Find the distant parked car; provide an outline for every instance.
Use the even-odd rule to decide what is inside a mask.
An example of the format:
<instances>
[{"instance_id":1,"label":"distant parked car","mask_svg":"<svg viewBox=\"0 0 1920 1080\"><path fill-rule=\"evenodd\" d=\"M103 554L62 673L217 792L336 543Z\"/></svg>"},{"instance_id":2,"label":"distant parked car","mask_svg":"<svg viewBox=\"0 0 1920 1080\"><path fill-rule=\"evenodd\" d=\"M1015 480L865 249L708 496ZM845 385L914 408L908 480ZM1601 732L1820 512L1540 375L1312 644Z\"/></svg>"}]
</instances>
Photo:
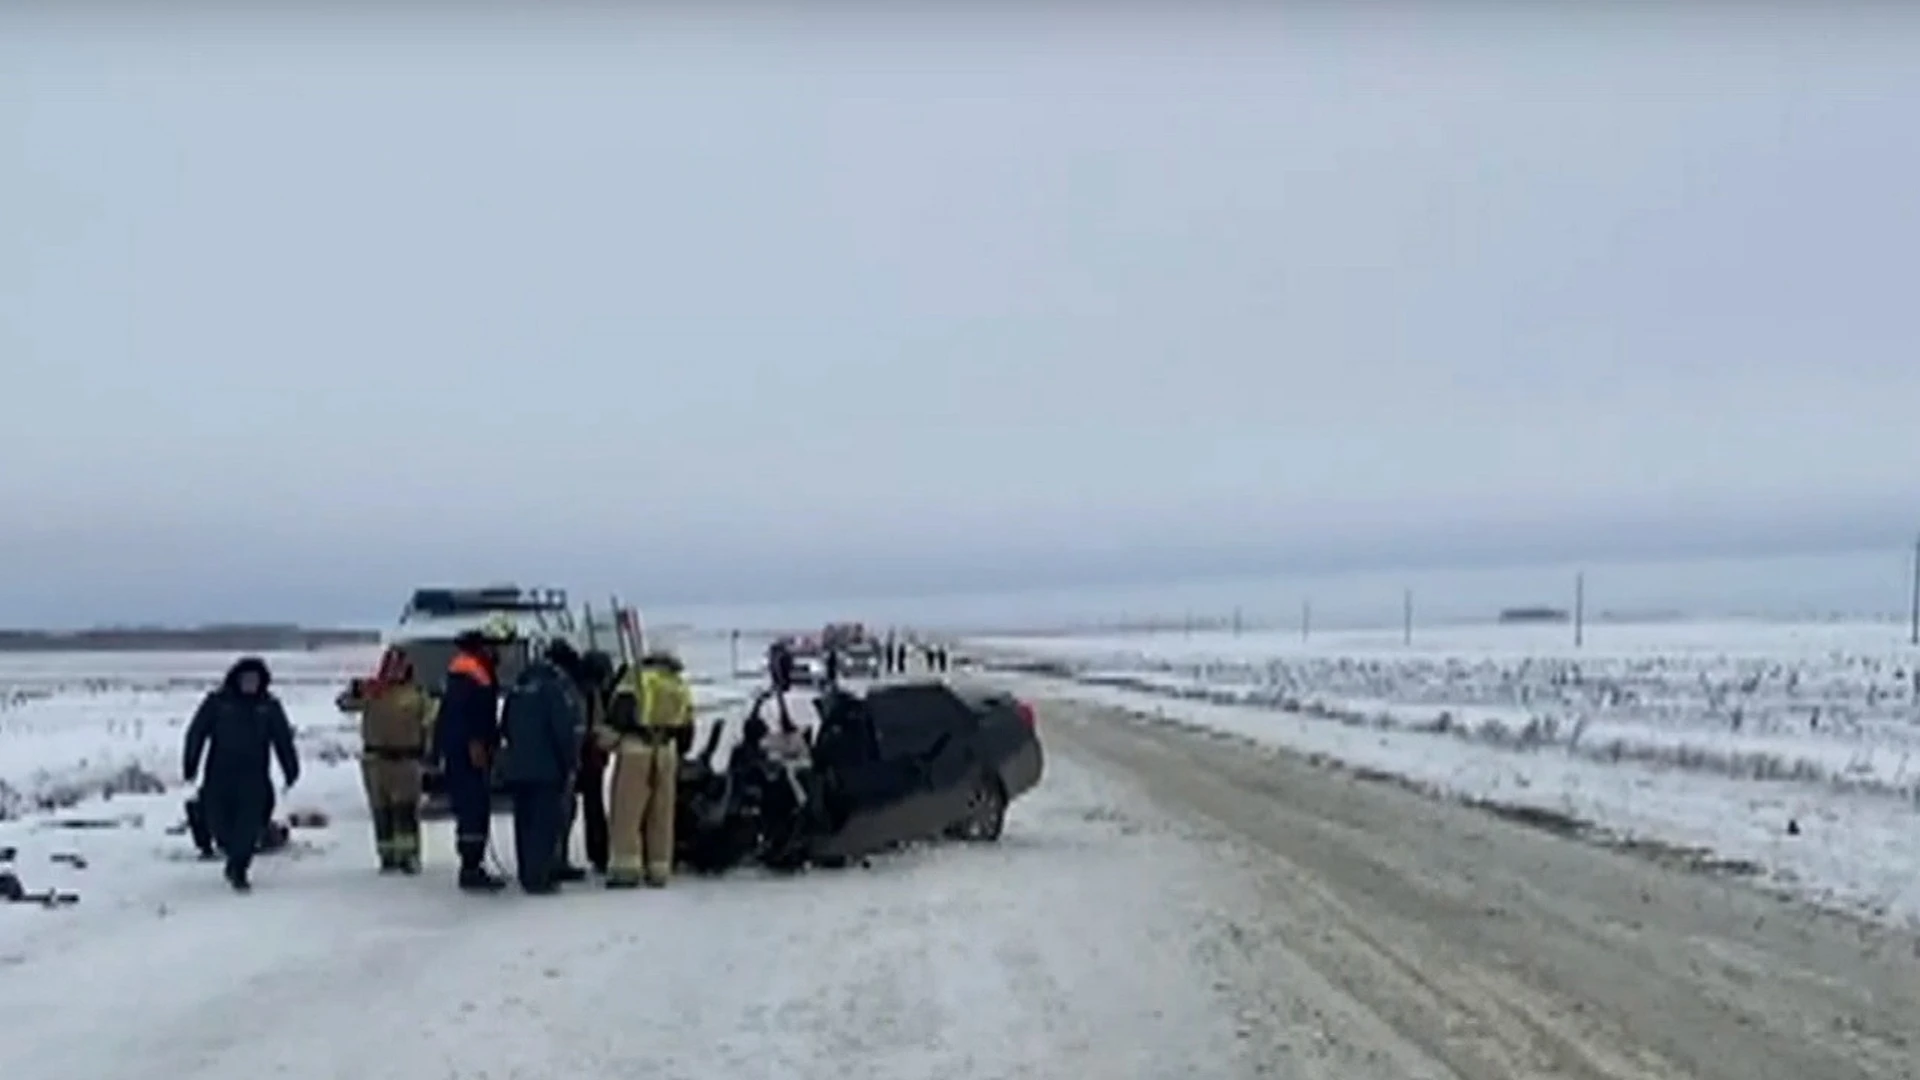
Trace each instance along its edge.
<instances>
[{"instance_id":1,"label":"distant parked car","mask_svg":"<svg viewBox=\"0 0 1920 1080\"><path fill-rule=\"evenodd\" d=\"M845 678L868 679L880 677L883 669L883 658L880 646L870 641L862 641L841 650L840 673Z\"/></svg>"},{"instance_id":2,"label":"distant parked car","mask_svg":"<svg viewBox=\"0 0 1920 1080\"><path fill-rule=\"evenodd\" d=\"M793 685L797 687L823 687L827 684L826 673L826 660L824 654L816 652L798 652L794 654L791 675Z\"/></svg>"}]
</instances>

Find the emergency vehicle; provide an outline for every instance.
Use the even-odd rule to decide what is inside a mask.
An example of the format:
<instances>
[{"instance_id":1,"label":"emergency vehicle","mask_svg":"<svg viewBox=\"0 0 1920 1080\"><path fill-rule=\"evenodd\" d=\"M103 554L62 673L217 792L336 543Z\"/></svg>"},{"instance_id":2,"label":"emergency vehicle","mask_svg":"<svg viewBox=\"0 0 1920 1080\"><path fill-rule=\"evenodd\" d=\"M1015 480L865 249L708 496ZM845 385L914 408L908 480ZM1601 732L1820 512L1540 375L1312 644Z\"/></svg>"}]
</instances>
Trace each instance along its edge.
<instances>
[{"instance_id":1,"label":"emergency vehicle","mask_svg":"<svg viewBox=\"0 0 1920 1080\"><path fill-rule=\"evenodd\" d=\"M428 587L415 589L392 626L382 633L381 646L399 648L410 660L418 683L429 697L428 747L433 747L432 726L458 636L470 631L512 631L509 641L502 647L498 679L503 687L511 684L528 662L555 639L566 640L582 653L595 649L607 652L619 664L630 664L640 655L645 637L638 611L612 598L602 612L584 604L576 611L565 589L498 584L478 587ZM437 764L430 753L423 779L427 808L438 811L445 803ZM340 696L343 703L358 696L352 685Z\"/></svg>"}]
</instances>

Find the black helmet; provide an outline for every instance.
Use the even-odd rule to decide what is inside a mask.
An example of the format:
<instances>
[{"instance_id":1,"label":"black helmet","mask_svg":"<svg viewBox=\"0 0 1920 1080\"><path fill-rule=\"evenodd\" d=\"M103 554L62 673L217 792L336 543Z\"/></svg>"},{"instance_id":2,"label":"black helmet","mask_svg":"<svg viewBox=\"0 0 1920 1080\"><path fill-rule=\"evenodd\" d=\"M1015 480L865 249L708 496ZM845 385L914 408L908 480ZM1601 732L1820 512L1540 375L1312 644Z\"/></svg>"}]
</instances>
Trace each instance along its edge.
<instances>
[{"instance_id":1,"label":"black helmet","mask_svg":"<svg viewBox=\"0 0 1920 1080\"><path fill-rule=\"evenodd\" d=\"M583 674L590 681L596 684L603 684L611 680L615 671L615 665L612 656L605 651L595 649L587 652L581 660Z\"/></svg>"},{"instance_id":2,"label":"black helmet","mask_svg":"<svg viewBox=\"0 0 1920 1080\"><path fill-rule=\"evenodd\" d=\"M655 650L644 655L640 662L642 667L668 670L677 674L684 670L683 665L679 657L670 651L662 650Z\"/></svg>"},{"instance_id":3,"label":"black helmet","mask_svg":"<svg viewBox=\"0 0 1920 1080\"><path fill-rule=\"evenodd\" d=\"M549 642L544 651L545 658L555 666L570 676L578 678L581 673L582 658L572 644L565 639L556 637Z\"/></svg>"}]
</instances>

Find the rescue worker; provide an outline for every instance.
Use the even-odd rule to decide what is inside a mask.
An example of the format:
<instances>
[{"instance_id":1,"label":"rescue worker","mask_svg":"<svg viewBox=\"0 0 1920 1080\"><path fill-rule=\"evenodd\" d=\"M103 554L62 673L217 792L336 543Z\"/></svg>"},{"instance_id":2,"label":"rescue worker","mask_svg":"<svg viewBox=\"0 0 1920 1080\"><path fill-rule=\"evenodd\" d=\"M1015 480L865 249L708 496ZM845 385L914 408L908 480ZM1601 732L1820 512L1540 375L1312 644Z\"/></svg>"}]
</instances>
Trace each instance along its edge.
<instances>
[{"instance_id":1,"label":"rescue worker","mask_svg":"<svg viewBox=\"0 0 1920 1080\"><path fill-rule=\"evenodd\" d=\"M611 700L607 722L614 744L608 888L634 888L643 881L651 887L665 887L673 870L678 767L683 755L690 750L694 739L692 695L683 678L681 661L669 652L653 652L644 657L637 669L622 680Z\"/></svg>"},{"instance_id":2,"label":"rescue worker","mask_svg":"<svg viewBox=\"0 0 1920 1080\"><path fill-rule=\"evenodd\" d=\"M744 730L758 733L753 742L755 756L778 769L792 795L794 808L806 807L808 800L800 774L811 766L812 743L821 726L821 717L813 695L777 678L773 686L759 695L750 707ZM828 686L827 695L839 693L836 687Z\"/></svg>"},{"instance_id":3,"label":"rescue worker","mask_svg":"<svg viewBox=\"0 0 1920 1080\"><path fill-rule=\"evenodd\" d=\"M467 631L455 638L455 654L450 663L436 723L436 751L442 762L444 783L454 817L459 865L457 884L462 891L490 893L503 889L506 883L484 866L490 836L492 770L500 742L497 717L499 649L513 638L511 626L497 621L483 631Z\"/></svg>"},{"instance_id":4,"label":"rescue worker","mask_svg":"<svg viewBox=\"0 0 1920 1080\"><path fill-rule=\"evenodd\" d=\"M371 817L381 873L418 874L420 867L420 834L419 811L430 702L426 694L416 684L414 667L404 650L391 646L383 655L374 678L362 684L356 711L360 714L363 745L361 769Z\"/></svg>"},{"instance_id":5,"label":"rescue worker","mask_svg":"<svg viewBox=\"0 0 1920 1080\"><path fill-rule=\"evenodd\" d=\"M796 660L790 647L784 642L776 642L768 651L768 671L770 679L776 688L783 690L791 687L793 679Z\"/></svg>"},{"instance_id":6,"label":"rescue worker","mask_svg":"<svg viewBox=\"0 0 1920 1080\"><path fill-rule=\"evenodd\" d=\"M186 731L183 774L188 784L196 781L205 757L206 777L199 794L209 830L225 861L225 878L236 892L250 891L249 870L275 803L268 755L277 758L287 789L292 790L301 772L290 723L280 702L270 691L271 674L263 658L248 655L237 660L227 672L220 687L208 694L196 711Z\"/></svg>"},{"instance_id":7,"label":"rescue worker","mask_svg":"<svg viewBox=\"0 0 1920 1080\"><path fill-rule=\"evenodd\" d=\"M821 720L814 694L794 685L792 657L789 653L774 658L769 666L770 688L759 695L748 710L748 722L758 721L767 728L766 742L768 751L780 760L797 760L806 756L813 736L818 732Z\"/></svg>"},{"instance_id":8,"label":"rescue worker","mask_svg":"<svg viewBox=\"0 0 1920 1080\"><path fill-rule=\"evenodd\" d=\"M517 876L523 891L535 895L552 894L559 886L557 875L566 838L565 823L586 726L586 713L574 682L580 659L569 643L558 638L520 673L507 697L501 720L505 741L502 775L512 793Z\"/></svg>"},{"instance_id":9,"label":"rescue worker","mask_svg":"<svg viewBox=\"0 0 1920 1080\"><path fill-rule=\"evenodd\" d=\"M608 823L605 791L607 750L603 744L608 695L613 687L614 667L611 655L595 649L582 656L576 683L587 710L587 735L582 741L574 800L569 800L559 875L561 881L583 881L587 873L571 863L569 842L576 813L582 819L584 847L589 865L595 873L605 876L608 868Z\"/></svg>"}]
</instances>

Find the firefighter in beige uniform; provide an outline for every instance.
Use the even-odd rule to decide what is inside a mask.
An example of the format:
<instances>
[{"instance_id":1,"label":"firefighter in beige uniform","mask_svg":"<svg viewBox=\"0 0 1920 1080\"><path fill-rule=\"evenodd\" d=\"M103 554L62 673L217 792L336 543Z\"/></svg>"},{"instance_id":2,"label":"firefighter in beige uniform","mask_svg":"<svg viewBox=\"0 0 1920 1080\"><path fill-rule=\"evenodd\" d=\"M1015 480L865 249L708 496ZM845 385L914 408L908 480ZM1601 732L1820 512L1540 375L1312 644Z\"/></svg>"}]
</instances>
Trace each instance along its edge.
<instances>
[{"instance_id":1,"label":"firefighter in beige uniform","mask_svg":"<svg viewBox=\"0 0 1920 1080\"><path fill-rule=\"evenodd\" d=\"M607 879L608 888L633 888L643 881L656 888L667 884L673 868L677 772L682 757L691 747L694 736L691 692L681 675L682 663L668 652L649 653L619 684L611 701L606 722L606 737L612 742L613 778L609 813L610 855Z\"/></svg>"},{"instance_id":2,"label":"firefighter in beige uniform","mask_svg":"<svg viewBox=\"0 0 1920 1080\"><path fill-rule=\"evenodd\" d=\"M340 700L342 710L360 715L363 744L362 775L373 826L381 873L418 873L420 862L419 807L422 791L422 763L432 702L414 682L414 669L403 651L393 647L383 655L376 676Z\"/></svg>"}]
</instances>

